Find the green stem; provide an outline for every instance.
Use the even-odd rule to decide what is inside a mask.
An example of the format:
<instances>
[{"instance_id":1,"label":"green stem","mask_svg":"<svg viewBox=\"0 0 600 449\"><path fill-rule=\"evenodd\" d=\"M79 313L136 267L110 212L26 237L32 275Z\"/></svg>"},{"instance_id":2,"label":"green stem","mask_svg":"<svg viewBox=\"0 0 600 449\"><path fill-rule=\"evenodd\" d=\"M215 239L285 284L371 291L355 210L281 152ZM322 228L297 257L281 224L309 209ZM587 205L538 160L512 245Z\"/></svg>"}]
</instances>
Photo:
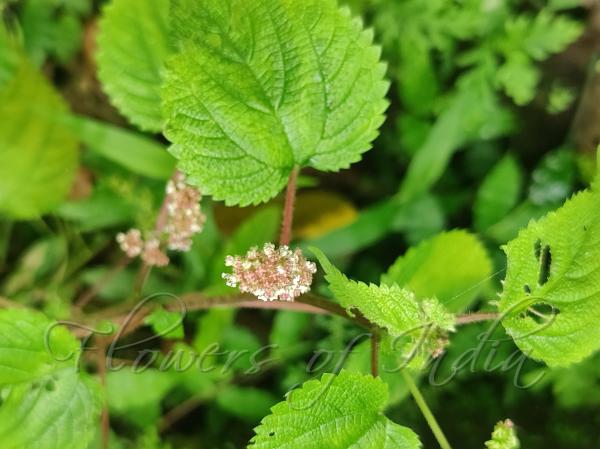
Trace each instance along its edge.
<instances>
[{"instance_id":1,"label":"green stem","mask_svg":"<svg viewBox=\"0 0 600 449\"><path fill-rule=\"evenodd\" d=\"M419 389L410 375L406 370L401 370L401 373L416 403L428 424L440 446L441 449L452 449L444 434L427 404Z\"/></svg>"}]
</instances>

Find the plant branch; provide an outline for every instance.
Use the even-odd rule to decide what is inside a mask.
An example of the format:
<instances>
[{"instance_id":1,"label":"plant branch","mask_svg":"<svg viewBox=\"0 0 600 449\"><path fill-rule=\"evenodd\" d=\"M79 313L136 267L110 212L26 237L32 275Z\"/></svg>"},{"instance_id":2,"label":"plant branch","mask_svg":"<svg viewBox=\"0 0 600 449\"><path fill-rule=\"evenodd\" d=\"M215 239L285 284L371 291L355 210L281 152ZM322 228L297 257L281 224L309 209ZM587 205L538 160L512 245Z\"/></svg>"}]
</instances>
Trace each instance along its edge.
<instances>
[{"instance_id":1,"label":"plant branch","mask_svg":"<svg viewBox=\"0 0 600 449\"><path fill-rule=\"evenodd\" d=\"M373 377L378 377L379 373L379 358L380 340L380 336L378 332L372 330L371 337L371 373Z\"/></svg>"},{"instance_id":2,"label":"plant branch","mask_svg":"<svg viewBox=\"0 0 600 449\"><path fill-rule=\"evenodd\" d=\"M456 325L460 326L462 325L480 322L487 321L495 321L501 319L501 314L496 312L481 312L477 313L471 313L457 316Z\"/></svg>"},{"instance_id":3,"label":"plant branch","mask_svg":"<svg viewBox=\"0 0 600 449\"><path fill-rule=\"evenodd\" d=\"M441 449L452 449L449 443L425 400L411 376L406 370L401 370L401 373L416 403L428 424L440 446Z\"/></svg>"},{"instance_id":4,"label":"plant branch","mask_svg":"<svg viewBox=\"0 0 600 449\"><path fill-rule=\"evenodd\" d=\"M279 245L289 245L292 235L292 230L294 210L297 186L297 180L299 172L299 168L295 166L290 175L287 187L284 206L280 238Z\"/></svg>"},{"instance_id":5,"label":"plant branch","mask_svg":"<svg viewBox=\"0 0 600 449\"><path fill-rule=\"evenodd\" d=\"M154 231L158 238L160 237L166 227L168 219L168 195L165 193L155 224ZM136 277L136 280L134 285L133 296L135 298L139 297L152 270L151 266L143 262L141 267ZM176 169L170 179L170 181L175 181L180 172Z\"/></svg>"},{"instance_id":6,"label":"plant branch","mask_svg":"<svg viewBox=\"0 0 600 449\"><path fill-rule=\"evenodd\" d=\"M366 318L356 310L351 314L339 304L329 299L310 293L301 296L292 302L284 301L260 301L251 295L245 294L218 296L208 296L199 292L187 293L179 298L177 302L165 306L167 310L174 311L185 310L186 312L204 310L219 307L230 307L254 309L286 310L314 314L325 314L336 315L349 320L368 331L380 331L379 327ZM153 304L134 309L135 313L131 313L132 303L124 303L89 315L85 324L91 326L104 320L109 320L121 327L126 324L121 331L122 337L134 331L143 324L144 318L154 310ZM477 322L497 320L501 314L481 312L457 316L457 325L463 325ZM88 329L82 328L74 331L77 336L82 337L88 336L92 331ZM3 303L0 299L0 307Z\"/></svg>"},{"instance_id":7,"label":"plant branch","mask_svg":"<svg viewBox=\"0 0 600 449\"><path fill-rule=\"evenodd\" d=\"M105 339L99 338L97 351L98 351L97 365L98 375L103 389L106 393L106 367L107 363L106 356L106 344ZM110 419L107 400L105 395L101 416L102 442L102 449L109 449L110 429Z\"/></svg>"}]
</instances>

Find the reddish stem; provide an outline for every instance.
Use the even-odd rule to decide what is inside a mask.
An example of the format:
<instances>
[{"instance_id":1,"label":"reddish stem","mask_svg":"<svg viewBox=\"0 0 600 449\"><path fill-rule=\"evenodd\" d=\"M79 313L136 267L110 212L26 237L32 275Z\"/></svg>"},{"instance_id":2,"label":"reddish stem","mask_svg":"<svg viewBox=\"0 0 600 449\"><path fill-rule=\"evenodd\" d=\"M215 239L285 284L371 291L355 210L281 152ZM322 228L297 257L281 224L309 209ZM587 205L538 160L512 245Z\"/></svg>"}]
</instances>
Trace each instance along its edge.
<instances>
[{"instance_id":1,"label":"reddish stem","mask_svg":"<svg viewBox=\"0 0 600 449\"><path fill-rule=\"evenodd\" d=\"M380 342L379 339L379 335L374 329L371 334L371 373L373 377L378 377L379 369L379 346Z\"/></svg>"},{"instance_id":2,"label":"reddish stem","mask_svg":"<svg viewBox=\"0 0 600 449\"><path fill-rule=\"evenodd\" d=\"M282 223L282 227L280 237L280 245L289 245L292 235L292 228L297 185L297 181L299 170L298 166L292 170L289 178L286 192Z\"/></svg>"}]
</instances>

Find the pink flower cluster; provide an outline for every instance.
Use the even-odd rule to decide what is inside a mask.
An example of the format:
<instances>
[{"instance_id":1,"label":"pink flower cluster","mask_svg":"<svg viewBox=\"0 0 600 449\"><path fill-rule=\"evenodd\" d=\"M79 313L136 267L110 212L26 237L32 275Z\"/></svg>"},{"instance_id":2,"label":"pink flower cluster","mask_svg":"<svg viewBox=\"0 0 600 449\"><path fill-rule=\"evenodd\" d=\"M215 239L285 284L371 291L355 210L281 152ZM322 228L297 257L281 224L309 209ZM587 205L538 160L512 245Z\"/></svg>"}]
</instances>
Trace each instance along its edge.
<instances>
[{"instance_id":1,"label":"pink flower cluster","mask_svg":"<svg viewBox=\"0 0 600 449\"><path fill-rule=\"evenodd\" d=\"M164 226L160 229L151 232L148 238L144 240L140 229L132 229L125 233L119 233L116 238L122 250L131 258L140 256L146 265L162 267L169 264L169 258L166 253L161 247L163 242L166 243L167 248L171 250L185 252L190 250L194 235L200 233L203 229L206 219L200 208L201 195L198 190L186 184L184 174L177 173L175 177L169 181L166 187L165 208L166 218Z\"/></svg>"},{"instance_id":2,"label":"pink flower cluster","mask_svg":"<svg viewBox=\"0 0 600 449\"><path fill-rule=\"evenodd\" d=\"M169 181L166 188L166 203L168 218L164 231L167 235L168 241L168 248L171 250L186 252L190 250L194 235L200 233L203 229L207 217L201 212L200 203L202 196L198 190L186 184L184 175L178 172L174 179Z\"/></svg>"},{"instance_id":3,"label":"pink flower cluster","mask_svg":"<svg viewBox=\"0 0 600 449\"><path fill-rule=\"evenodd\" d=\"M266 243L261 251L255 247L250 249L245 257L235 256L226 256L225 265L232 268L232 273L222 273L227 285L231 287L239 287L240 291L251 293L261 300L266 301L280 300L285 301L292 301L297 297L309 291L312 281L313 275L317 270L315 263L306 260L300 249L291 250L286 244L277 248L273 243Z\"/></svg>"}]
</instances>

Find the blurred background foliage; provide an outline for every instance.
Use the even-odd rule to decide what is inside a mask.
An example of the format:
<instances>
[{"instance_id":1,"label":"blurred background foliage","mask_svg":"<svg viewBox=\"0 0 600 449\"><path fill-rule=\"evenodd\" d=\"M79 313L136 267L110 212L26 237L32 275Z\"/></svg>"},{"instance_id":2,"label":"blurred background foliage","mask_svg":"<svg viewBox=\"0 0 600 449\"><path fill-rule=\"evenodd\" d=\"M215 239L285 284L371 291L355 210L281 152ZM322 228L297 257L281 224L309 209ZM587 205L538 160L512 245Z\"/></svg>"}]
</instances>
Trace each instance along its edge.
<instances>
[{"instance_id":1,"label":"blurred background foliage","mask_svg":"<svg viewBox=\"0 0 600 449\"><path fill-rule=\"evenodd\" d=\"M492 258L494 273L464 308L483 308L497 297L506 261L498 247L513 238L529 221L555 208L590 179L600 138L600 5L592 0L350 0L350 8L375 30L392 83L387 121L373 150L350 169L334 174L303 172L293 235L301 246L316 245L355 278L376 281L407 249L447 229L462 228L477 232ZM116 307L131 297L137 271L135 264L125 265L113 236L130 226L152 229L164 187L175 166L162 137L138 132L110 105L98 81L94 55L97 24L104 2L85 0L1 0L3 23L0 39L0 295L60 318L74 318ZM108 375L108 397L112 421L111 449L239 448L250 438L251 430L287 390L320 373L336 370L347 345L361 334L357 328L335 317L283 312L217 309L189 314L183 320L159 308L127 342L149 341L114 353L116 363L125 367ZM462 448L480 448L497 420L506 416L516 421L524 449L563 448L595 449L600 447L600 358L596 356L569 369L549 371L530 360L518 365L518 350L499 328L472 364L463 360L477 348L486 326L461 327L443 358L420 377L425 394L450 439ZM166 303L170 296L194 292L227 293L220 276L225 255L244 253L250 246L273 240L278 232L281 198L261 207L239 209L203 200L209 221L192 248L164 270L154 270L143 291ZM425 423L406 399L406 389L399 375L385 374L392 390L388 415L417 430L427 447L436 447ZM180 372L168 363L169 355L178 350L181 365L208 350L206 374L193 369ZM367 371L367 343L359 343L344 365L349 369ZM127 365L145 350L149 368L136 374ZM101 285L94 300L81 302L88 288ZM433 383L449 377L457 363L465 365L449 382ZM393 365L394 353L383 350L382 361ZM542 380L527 388L519 388L543 375Z\"/></svg>"}]
</instances>

